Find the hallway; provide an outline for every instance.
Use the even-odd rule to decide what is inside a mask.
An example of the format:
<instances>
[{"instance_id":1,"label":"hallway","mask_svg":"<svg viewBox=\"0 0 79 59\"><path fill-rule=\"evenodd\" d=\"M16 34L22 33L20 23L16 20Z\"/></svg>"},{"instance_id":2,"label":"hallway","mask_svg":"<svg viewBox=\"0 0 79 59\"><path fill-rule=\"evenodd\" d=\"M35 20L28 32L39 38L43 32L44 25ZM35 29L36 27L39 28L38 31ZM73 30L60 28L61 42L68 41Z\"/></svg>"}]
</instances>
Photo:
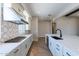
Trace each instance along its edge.
<instances>
[{"instance_id":1,"label":"hallway","mask_svg":"<svg viewBox=\"0 0 79 59\"><path fill-rule=\"evenodd\" d=\"M45 43L43 38L41 38L37 41L39 42L33 42L31 47L28 53L28 56L52 56L52 55L49 50L46 44Z\"/></svg>"}]
</instances>

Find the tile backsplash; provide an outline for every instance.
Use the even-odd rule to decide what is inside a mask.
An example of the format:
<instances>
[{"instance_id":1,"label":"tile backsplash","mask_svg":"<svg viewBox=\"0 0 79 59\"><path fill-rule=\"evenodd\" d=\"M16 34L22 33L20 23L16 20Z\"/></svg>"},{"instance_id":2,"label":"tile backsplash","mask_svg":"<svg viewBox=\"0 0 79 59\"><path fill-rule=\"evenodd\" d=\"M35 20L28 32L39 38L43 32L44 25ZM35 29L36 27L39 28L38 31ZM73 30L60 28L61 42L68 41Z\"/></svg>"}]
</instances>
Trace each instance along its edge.
<instances>
[{"instance_id":1,"label":"tile backsplash","mask_svg":"<svg viewBox=\"0 0 79 59\"><path fill-rule=\"evenodd\" d=\"M17 36L18 36L18 25L10 22L1 21L1 37L0 42L3 42L11 39Z\"/></svg>"}]
</instances>

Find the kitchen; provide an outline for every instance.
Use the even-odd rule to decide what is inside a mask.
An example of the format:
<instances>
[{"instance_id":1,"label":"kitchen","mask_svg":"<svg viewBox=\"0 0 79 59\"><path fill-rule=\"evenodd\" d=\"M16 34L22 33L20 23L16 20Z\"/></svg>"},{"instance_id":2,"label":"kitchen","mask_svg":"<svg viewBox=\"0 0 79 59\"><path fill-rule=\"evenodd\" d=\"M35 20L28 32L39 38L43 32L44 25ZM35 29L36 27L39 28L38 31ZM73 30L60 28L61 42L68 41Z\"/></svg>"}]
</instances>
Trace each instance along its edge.
<instances>
[{"instance_id":1,"label":"kitchen","mask_svg":"<svg viewBox=\"0 0 79 59\"><path fill-rule=\"evenodd\" d=\"M79 54L79 47L78 49L79 42L78 44L79 40L79 25L78 27L79 23L79 4L75 3L1 3L0 6L0 25L1 23L0 28L0 56L78 56Z\"/></svg>"}]
</instances>

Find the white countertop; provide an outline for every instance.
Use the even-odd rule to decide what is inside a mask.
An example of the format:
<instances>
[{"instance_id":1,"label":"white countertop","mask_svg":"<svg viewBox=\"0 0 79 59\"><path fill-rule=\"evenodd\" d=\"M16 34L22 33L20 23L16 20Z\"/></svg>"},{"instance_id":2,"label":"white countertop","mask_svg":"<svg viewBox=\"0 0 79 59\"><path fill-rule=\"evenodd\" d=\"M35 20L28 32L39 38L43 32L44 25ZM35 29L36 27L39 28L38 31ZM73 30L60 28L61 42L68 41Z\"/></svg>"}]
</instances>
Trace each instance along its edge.
<instances>
[{"instance_id":1,"label":"white countertop","mask_svg":"<svg viewBox=\"0 0 79 59\"><path fill-rule=\"evenodd\" d=\"M6 44L2 43L0 46L0 55L5 53L5 54L10 52L20 44L16 43L4 43Z\"/></svg>"},{"instance_id":2,"label":"white countertop","mask_svg":"<svg viewBox=\"0 0 79 59\"><path fill-rule=\"evenodd\" d=\"M63 36L63 40L61 42L64 46L72 50L77 51L79 52L79 36Z\"/></svg>"},{"instance_id":3,"label":"white countertop","mask_svg":"<svg viewBox=\"0 0 79 59\"><path fill-rule=\"evenodd\" d=\"M58 42L59 42L63 45L61 46L65 46L65 47L70 49L74 51L78 51L79 53L79 36L73 35L64 35L62 36L63 40L58 40ZM46 34L46 36L60 36L57 34Z\"/></svg>"},{"instance_id":4,"label":"white countertop","mask_svg":"<svg viewBox=\"0 0 79 59\"><path fill-rule=\"evenodd\" d=\"M12 43L0 43L0 56L5 55L10 52L18 46L24 41L29 38L32 34L27 34L29 35L21 35L23 36L27 37L26 38L20 42Z\"/></svg>"}]
</instances>

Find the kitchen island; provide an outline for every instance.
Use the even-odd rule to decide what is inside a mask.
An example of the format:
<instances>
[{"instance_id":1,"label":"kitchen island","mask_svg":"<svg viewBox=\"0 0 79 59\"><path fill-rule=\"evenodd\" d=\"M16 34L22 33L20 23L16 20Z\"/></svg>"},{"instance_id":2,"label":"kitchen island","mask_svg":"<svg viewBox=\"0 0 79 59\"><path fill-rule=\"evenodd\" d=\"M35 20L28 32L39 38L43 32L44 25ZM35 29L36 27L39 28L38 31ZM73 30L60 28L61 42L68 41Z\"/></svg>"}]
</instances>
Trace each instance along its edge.
<instances>
[{"instance_id":1,"label":"kitchen island","mask_svg":"<svg viewBox=\"0 0 79 59\"><path fill-rule=\"evenodd\" d=\"M50 36L58 36L59 37L59 35L56 34L46 34L45 38L46 37L45 42L47 44L47 37L48 37L48 46L51 52L53 55L58 56L59 55L59 56L79 56L79 47L78 46L79 46L79 36L76 36L76 35L64 35L62 36L63 40L56 40ZM59 44L60 46L58 46ZM58 46L58 47L57 47Z\"/></svg>"}]
</instances>

